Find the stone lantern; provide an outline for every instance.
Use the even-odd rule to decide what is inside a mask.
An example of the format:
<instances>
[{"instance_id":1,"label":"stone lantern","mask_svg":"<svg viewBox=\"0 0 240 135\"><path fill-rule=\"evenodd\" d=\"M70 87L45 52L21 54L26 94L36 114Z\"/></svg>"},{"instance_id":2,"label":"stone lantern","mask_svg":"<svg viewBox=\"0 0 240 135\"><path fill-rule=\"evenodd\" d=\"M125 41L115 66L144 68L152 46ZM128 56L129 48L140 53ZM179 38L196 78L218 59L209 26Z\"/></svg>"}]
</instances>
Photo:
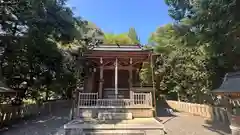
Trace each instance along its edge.
<instances>
[{"instance_id":1,"label":"stone lantern","mask_svg":"<svg viewBox=\"0 0 240 135\"><path fill-rule=\"evenodd\" d=\"M230 122L230 128L232 132L232 135L240 135L240 104L236 104L240 99L240 72L236 72L232 73L227 73L224 78L224 80L220 87L217 89L213 90L213 93L217 95L222 96L228 99L228 103L226 104L225 105L227 109L228 113L228 117Z\"/></svg>"}]
</instances>

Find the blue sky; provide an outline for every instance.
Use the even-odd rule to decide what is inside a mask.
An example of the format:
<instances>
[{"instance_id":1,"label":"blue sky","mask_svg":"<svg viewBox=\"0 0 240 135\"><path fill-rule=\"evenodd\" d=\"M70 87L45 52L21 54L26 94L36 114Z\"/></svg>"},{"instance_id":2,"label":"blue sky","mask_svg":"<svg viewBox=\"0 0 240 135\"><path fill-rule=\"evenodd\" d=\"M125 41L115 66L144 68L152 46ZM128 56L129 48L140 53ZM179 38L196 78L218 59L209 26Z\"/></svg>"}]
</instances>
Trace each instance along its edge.
<instances>
[{"instance_id":1,"label":"blue sky","mask_svg":"<svg viewBox=\"0 0 240 135\"><path fill-rule=\"evenodd\" d=\"M165 24L172 22L172 19L168 15L167 6L164 2L164 0L69 0L68 3L69 7L74 7L74 11L75 15L83 17L83 18L92 22L95 24L105 32L110 32L118 34L119 33L127 32L130 27L134 27L137 32L142 44L146 44L148 40L149 35L156 30L156 28Z\"/></svg>"}]
</instances>

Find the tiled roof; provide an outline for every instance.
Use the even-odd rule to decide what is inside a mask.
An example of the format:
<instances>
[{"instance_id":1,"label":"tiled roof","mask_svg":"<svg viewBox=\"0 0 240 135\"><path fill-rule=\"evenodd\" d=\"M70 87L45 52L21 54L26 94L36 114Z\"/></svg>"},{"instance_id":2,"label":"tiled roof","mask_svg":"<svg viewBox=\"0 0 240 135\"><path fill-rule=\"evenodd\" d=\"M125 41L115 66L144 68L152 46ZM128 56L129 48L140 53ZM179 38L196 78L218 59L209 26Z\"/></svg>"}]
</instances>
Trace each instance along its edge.
<instances>
[{"instance_id":1,"label":"tiled roof","mask_svg":"<svg viewBox=\"0 0 240 135\"><path fill-rule=\"evenodd\" d=\"M222 84L221 85L218 89L213 90L213 92L220 93L231 93L240 92L240 72L236 72L234 73L227 73Z\"/></svg>"},{"instance_id":2,"label":"tiled roof","mask_svg":"<svg viewBox=\"0 0 240 135\"><path fill-rule=\"evenodd\" d=\"M96 46L98 47L93 48L93 51L147 51L147 49L145 49L139 45L116 45L108 44L110 45L104 44L100 45Z\"/></svg>"}]
</instances>

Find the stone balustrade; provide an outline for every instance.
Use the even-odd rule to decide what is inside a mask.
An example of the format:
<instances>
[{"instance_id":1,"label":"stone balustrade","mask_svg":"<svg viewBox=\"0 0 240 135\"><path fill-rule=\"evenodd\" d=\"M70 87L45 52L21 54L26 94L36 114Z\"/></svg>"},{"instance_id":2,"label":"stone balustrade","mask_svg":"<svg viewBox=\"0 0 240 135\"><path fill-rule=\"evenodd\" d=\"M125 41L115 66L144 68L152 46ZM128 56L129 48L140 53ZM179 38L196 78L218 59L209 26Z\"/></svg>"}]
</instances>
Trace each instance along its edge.
<instances>
[{"instance_id":1,"label":"stone balustrade","mask_svg":"<svg viewBox=\"0 0 240 135\"><path fill-rule=\"evenodd\" d=\"M229 118L226 110L225 109L225 108L220 107L216 107L208 105L199 104L189 103L177 101L167 100L168 105L173 109L178 110L176 111L184 112L199 116L204 117L208 119L213 121L217 121L222 123L229 124Z\"/></svg>"}]
</instances>

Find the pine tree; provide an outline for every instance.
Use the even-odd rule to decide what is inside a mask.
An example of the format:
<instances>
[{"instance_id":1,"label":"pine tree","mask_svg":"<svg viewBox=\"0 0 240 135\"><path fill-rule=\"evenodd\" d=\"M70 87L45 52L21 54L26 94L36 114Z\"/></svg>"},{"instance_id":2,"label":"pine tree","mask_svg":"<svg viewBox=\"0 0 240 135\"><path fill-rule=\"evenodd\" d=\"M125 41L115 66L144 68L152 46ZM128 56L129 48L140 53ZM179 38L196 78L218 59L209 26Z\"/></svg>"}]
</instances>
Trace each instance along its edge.
<instances>
[{"instance_id":1,"label":"pine tree","mask_svg":"<svg viewBox=\"0 0 240 135\"><path fill-rule=\"evenodd\" d=\"M129 38L133 41L134 44L140 44L140 41L136 31L135 28L130 28L128 34Z\"/></svg>"}]
</instances>

